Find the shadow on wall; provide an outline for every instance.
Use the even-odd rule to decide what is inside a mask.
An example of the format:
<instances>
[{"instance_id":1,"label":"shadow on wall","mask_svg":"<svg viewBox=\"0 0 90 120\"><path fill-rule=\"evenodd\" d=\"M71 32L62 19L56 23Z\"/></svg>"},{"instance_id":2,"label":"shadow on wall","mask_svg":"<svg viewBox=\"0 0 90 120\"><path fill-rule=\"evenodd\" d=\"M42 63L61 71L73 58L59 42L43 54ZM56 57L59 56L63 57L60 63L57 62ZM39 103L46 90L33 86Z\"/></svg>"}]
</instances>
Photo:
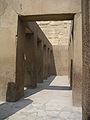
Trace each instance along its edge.
<instances>
[{"instance_id":1,"label":"shadow on wall","mask_svg":"<svg viewBox=\"0 0 90 120\"><path fill-rule=\"evenodd\" d=\"M59 45L53 45L53 53L54 59L56 70L56 74L61 76L66 75L68 75L68 45L66 44L67 45L62 45L62 43L57 44Z\"/></svg>"},{"instance_id":2,"label":"shadow on wall","mask_svg":"<svg viewBox=\"0 0 90 120\"><path fill-rule=\"evenodd\" d=\"M51 68L51 73L50 71L51 75L57 75L55 63L54 54L53 49L50 54L51 58L50 56L51 60L50 58L51 65L50 70Z\"/></svg>"}]
</instances>

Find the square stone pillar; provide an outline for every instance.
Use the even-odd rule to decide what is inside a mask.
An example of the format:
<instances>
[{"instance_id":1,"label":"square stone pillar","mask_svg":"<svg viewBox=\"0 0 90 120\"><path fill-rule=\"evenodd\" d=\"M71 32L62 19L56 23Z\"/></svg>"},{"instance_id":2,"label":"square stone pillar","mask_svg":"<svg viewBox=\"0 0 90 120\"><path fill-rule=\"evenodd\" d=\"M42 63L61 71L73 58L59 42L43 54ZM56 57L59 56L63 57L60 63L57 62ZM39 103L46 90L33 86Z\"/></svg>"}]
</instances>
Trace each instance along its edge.
<instances>
[{"instance_id":1,"label":"square stone pillar","mask_svg":"<svg viewBox=\"0 0 90 120\"><path fill-rule=\"evenodd\" d=\"M36 77L38 77L34 74L35 72L34 73L35 69L35 64L36 66L35 62L36 56L35 57L35 52L34 37L34 33L26 33L25 37L26 35L25 39L26 38L24 41L24 70L25 68L24 73L25 71L24 76L24 86L27 87L36 87L37 82L36 81Z\"/></svg>"},{"instance_id":2,"label":"square stone pillar","mask_svg":"<svg viewBox=\"0 0 90 120\"><path fill-rule=\"evenodd\" d=\"M47 79L46 74L46 55L47 49L45 43L43 46L43 79Z\"/></svg>"},{"instance_id":3,"label":"square stone pillar","mask_svg":"<svg viewBox=\"0 0 90 120\"><path fill-rule=\"evenodd\" d=\"M73 103L75 106L81 106L82 98L81 99L82 93L82 17L81 13L77 13L76 15L75 13L74 20L74 33L73 38L74 44L74 48L73 63L73 72L72 85L72 89Z\"/></svg>"},{"instance_id":4,"label":"square stone pillar","mask_svg":"<svg viewBox=\"0 0 90 120\"><path fill-rule=\"evenodd\" d=\"M82 32L83 38L82 42L83 52L83 77L82 90L82 94L83 92L82 96L82 100L83 116L83 120L89 120L90 118L90 0L82 0L82 29L83 27Z\"/></svg>"},{"instance_id":5,"label":"square stone pillar","mask_svg":"<svg viewBox=\"0 0 90 120\"><path fill-rule=\"evenodd\" d=\"M68 50L68 78L70 82L70 86L72 89L72 84L73 70L73 57L74 51L73 53L74 49L74 44L73 35L73 31L72 31L69 43Z\"/></svg>"},{"instance_id":6,"label":"square stone pillar","mask_svg":"<svg viewBox=\"0 0 90 120\"><path fill-rule=\"evenodd\" d=\"M16 89L16 98L15 99L17 100L21 98L22 96L23 98L24 92L24 48L25 34L25 28L24 23L21 19L20 21L20 18L18 18L18 22L17 37L17 41L16 56L16 79L15 83Z\"/></svg>"},{"instance_id":7,"label":"square stone pillar","mask_svg":"<svg viewBox=\"0 0 90 120\"><path fill-rule=\"evenodd\" d=\"M38 74L37 77L38 75L37 81L38 83L42 83L43 81L43 43L38 37L37 44L37 70Z\"/></svg>"},{"instance_id":8,"label":"square stone pillar","mask_svg":"<svg viewBox=\"0 0 90 120\"><path fill-rule=\"evenodd\" d=\"M45 62L45 77L47 80L48 76L48 47L46 45L46 49Z\"/></svg>"},{"instance_id":9,"label":"square stone pillar","mask_svg":"<svg viewBox=\"0 0 90 120\"><path fill-rule=\"evenodd\" d=\"M50 47L48 50L48 78L50 75Z\"/></svg>"}]
</instances>

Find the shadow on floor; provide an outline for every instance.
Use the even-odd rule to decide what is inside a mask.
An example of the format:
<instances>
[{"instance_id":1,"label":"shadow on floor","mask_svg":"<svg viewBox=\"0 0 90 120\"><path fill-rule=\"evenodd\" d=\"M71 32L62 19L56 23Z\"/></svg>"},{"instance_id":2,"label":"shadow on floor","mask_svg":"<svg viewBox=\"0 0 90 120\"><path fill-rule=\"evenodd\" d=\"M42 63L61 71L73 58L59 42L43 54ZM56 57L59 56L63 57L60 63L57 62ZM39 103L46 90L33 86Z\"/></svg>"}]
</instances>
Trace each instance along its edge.
<instances>
[{"instance_id":1,"label":"shadow on floor","mask_svg":"<svg viewBox=\"0 0 90 120\"><path fill-rule=\"evenodd\" d=\"M55 79L55 76L52 76L50 77L46 80L44 80L44 83L42 83L38 84L36 89L29 89L25 90L25 94L23 98L16 102L9 102L11 103L7 102L0 105L0 120L3 120L14 114L25 107L32 103L33 101L27 98L26 100L25 98L30 96L45 89L50 90L70 90L72 89L68 86L50 86L51 82Z\"/></svg>"},{"instance_id":2,"label":"shadow on floor","mask_svg":"<svg viewBox=\"0 0 90 120\"><path fill-rule=\"evenodd\" d=\"M22 99L17 102L7 102L0 105L0 120L3 120L14 114L25 107L32 103L33 101L29 99Z\"/></svg>"},{"instance_id":3,"label":"shadow on floor","mask_svg":"<svg viewBox=\"0 0 90 120\"><path fill-rule=\"evenodd\" d=\"M44 89L53 90L71 90L71 88L67 86L50 86Z\"/></svg>"},{"instance_id":4,"label":"shadow on floor","mask_svg":"<svg viewBox=\"0 0 90 120\"><path fill-rule=\"evenodd\" d=\"M25 93L24 98L25 98L37 93L38 92L39 92L45 89L48 90L71 90L71 87L69 86L50 86L51 82L55 79L56 76L52 76L50 77L46 80L44 80L44 83L40 83L38 84L36 89L29 89L25 90Z\"/></svg>"}]
</instances>

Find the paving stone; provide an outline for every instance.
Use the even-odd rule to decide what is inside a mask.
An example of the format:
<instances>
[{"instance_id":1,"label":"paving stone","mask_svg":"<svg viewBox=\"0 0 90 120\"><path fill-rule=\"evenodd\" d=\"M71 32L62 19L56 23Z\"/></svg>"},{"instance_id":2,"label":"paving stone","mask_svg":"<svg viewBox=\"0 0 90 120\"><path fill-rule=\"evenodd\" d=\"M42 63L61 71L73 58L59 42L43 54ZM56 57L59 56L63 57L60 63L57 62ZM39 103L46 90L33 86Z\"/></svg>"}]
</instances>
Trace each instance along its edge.
<instances>
[{"instance_id":1,"label":"paving stone","mask_svg":"<svg viewBox=\"0 0 90 120\"><path fill-rule=\"evenodd\" d=\"M1 103L0 106L0 120L82 120L82 111L81 107L76 107L72 106L72 92L71 90L67 90L63 89L64 90L57 89L57 87L54 87L54 85L60 87L66 85L67 88L69 86L69 82L68 81L67 76L56 76L55 78L52 76L51 76L41 84L38 84L38 87L35 89L29 89L25 92L25 96L28 96L23 98L22 99L15 103ZM48 88L52 86L53 86L53 89L50 89Z\"/></svg>"}]
</instances>

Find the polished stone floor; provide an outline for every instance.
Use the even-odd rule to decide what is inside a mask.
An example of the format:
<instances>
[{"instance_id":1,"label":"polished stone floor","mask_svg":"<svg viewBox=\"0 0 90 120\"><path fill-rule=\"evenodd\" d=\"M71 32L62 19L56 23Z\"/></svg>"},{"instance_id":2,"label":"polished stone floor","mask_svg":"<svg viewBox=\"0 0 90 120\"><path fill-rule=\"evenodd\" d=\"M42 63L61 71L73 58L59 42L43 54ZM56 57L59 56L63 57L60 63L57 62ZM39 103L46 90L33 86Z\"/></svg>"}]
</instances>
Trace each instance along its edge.
<instances>
[{"instance_id":1,"label":"polished stone floor","mask_svg":"<svg viewBox=\"0 0 90 120\"><path fill-rule=\"evenodd\" d=\"M69 86L69 82L67 76L52 76L45 80L44 79L44 83L39 83L36 89L29 89L25 90L25 95L22 99L15 103L7 103L1 102L0 105L0 120L82 120L82 111L80 107L76 107L72 106L72 91Z\"/></svg>"}]
</instances>

